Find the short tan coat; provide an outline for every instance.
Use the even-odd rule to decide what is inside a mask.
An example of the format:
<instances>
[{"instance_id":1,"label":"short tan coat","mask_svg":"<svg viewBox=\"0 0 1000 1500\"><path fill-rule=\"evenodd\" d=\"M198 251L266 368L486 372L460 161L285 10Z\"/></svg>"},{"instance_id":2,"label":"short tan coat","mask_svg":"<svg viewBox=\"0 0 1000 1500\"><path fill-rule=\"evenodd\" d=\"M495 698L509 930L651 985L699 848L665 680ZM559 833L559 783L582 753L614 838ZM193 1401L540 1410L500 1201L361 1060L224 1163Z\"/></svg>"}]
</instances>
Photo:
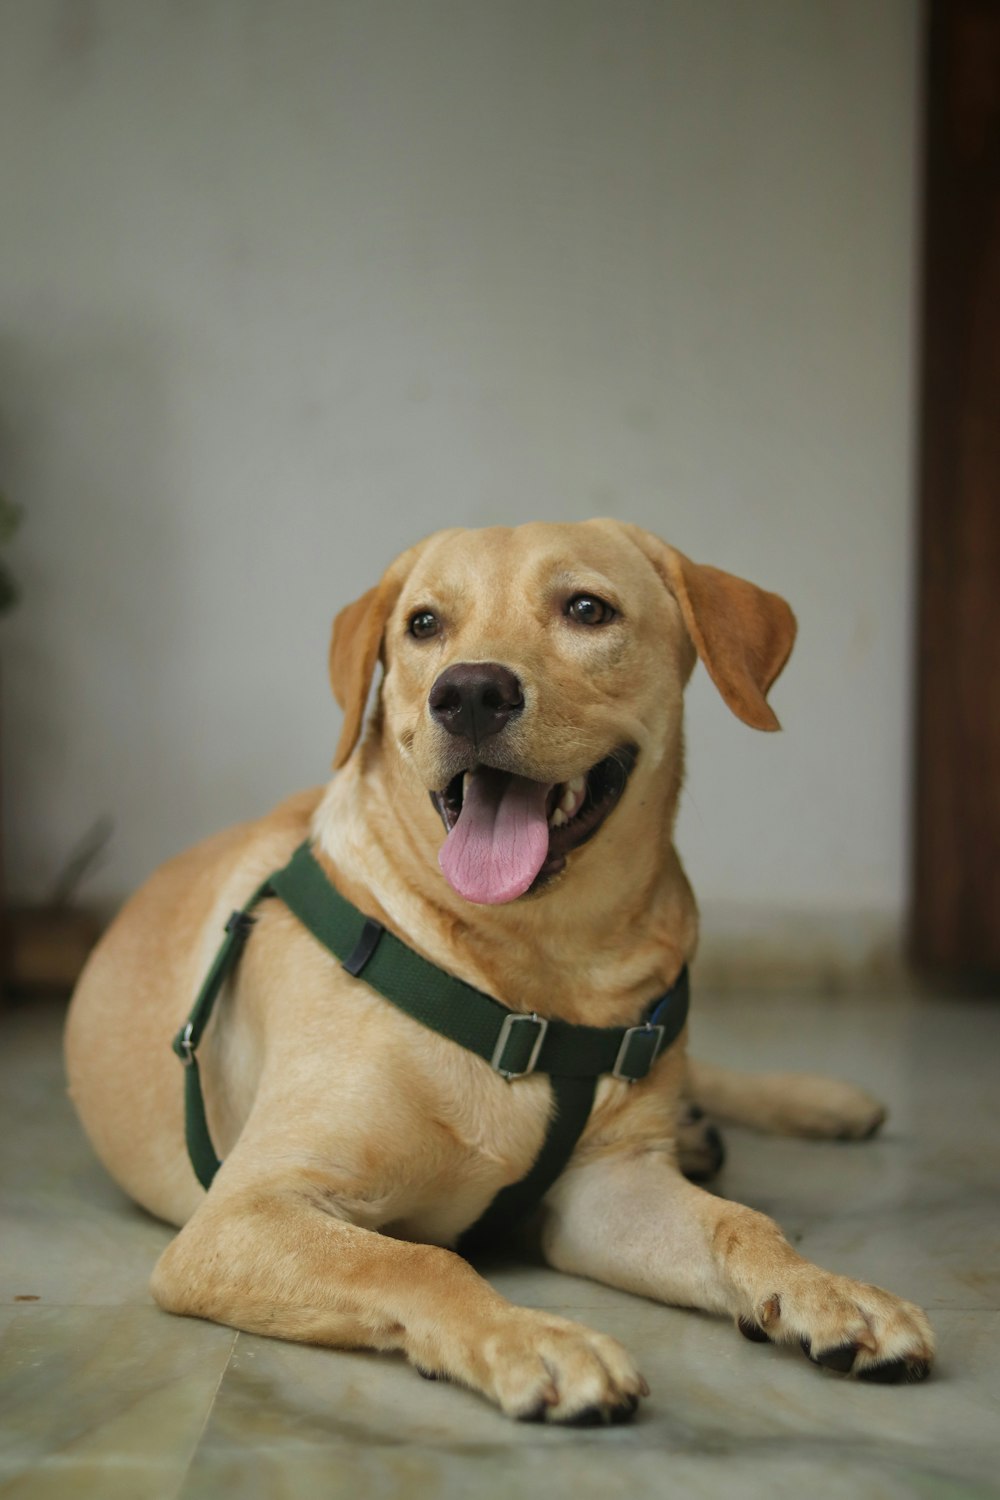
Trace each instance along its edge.
<instances>
[{"instance_id":1,"label":"short tan coat","mask_svg":"<svg viewBox=\"0 0 1000 1500\"><path fill-rule=\"evenodd\" d=\"M511 1306L450 1248L504 1185L526 1174L545 1134L551 1095L542 1075L508 1083L480 1059L421 1027L342 970L277 902L267 902L201 1051L211 1133L224 1164L207 1195L196 1182L184 1147L181 1070L169 1047L214 953L223 919L307 836L339 890L430 960L519 1010L595 1025L629 1025L695 954L698 912L671 838L683 770L682 690L699 656L731 710L756 729L778 727L765 696L791 650L795 622L784 600L713 568L697 565L646 532L614 521L441 532L405 553L335 622L329 670L345 719L332 782L169 861L127 904L95 952L75 995L65 1039L71 1094L97 1152L116 1180L149 1211L181 1227L154 1270L153 1293L164 1308L278 1336L338 1346L401 1350L419 1369L475 1387L512 1415L567 1421L628 1416L647 1387L626 1351L613 1340L550 1314ZM834 1275L804 1262L765 1216L707 1194L680 1174L685 1095L725 1117L804 1133L867 1134L882 1117L877 1103L848 1085L801 1077L761 1081L687 1061L683 1037L636 1086L602 1079L590 1121L571 1163L542 1206L540 1237L551 1264L662 1300L724 1312L753 1334L804 1343L820 1359L851 1345L855 1373L917 1378L929 1367L933 1339L923 1313L882 1290ZM448 886L436 862L444 831L428 795L453 775L455 747L426 708L432 682L452 662L503 662L524 682L525 709L501 737L503 766L540 782L566 782L627 741L639 750L622 802L547 888L499 906L471 905ZM566 617L566 600L586 591L616 608L614 627L586 630ZM432 641L416 641L406 627L416 610L433 610L444 626ZM364 735L365 705L380 659L385 674Z\"/></svg>"}]
</instances>

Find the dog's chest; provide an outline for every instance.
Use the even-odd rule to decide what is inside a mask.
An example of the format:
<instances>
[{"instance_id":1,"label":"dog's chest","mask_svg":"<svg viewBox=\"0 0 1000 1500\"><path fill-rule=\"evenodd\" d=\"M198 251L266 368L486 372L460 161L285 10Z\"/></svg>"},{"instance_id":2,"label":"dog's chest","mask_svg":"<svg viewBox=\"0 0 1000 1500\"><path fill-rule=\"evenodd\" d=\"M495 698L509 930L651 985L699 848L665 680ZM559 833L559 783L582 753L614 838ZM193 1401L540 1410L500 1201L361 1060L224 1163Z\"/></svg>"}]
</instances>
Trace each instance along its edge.
<instances>
[{"instance_id":1,"label":"dog's chest","mask_svg":"<svg viewBox=\"0 0 1000 1500\"><path fill-rule=\"evenodd\" d=\"M399 1185L399 1208L386 1227L407 1237L448 1245L479 1219L499 1192L527 1176L544 1142L552 1106L551 1089L543 1077L505 1081L490 1073L484 1078L477 1059L450 1061L445 1074L466 1073L474 1075L451 1088L452 1077L441 1077L413 1138L417 1149L406 1152L405 1178Z\"/></svg>"}]
</instances>

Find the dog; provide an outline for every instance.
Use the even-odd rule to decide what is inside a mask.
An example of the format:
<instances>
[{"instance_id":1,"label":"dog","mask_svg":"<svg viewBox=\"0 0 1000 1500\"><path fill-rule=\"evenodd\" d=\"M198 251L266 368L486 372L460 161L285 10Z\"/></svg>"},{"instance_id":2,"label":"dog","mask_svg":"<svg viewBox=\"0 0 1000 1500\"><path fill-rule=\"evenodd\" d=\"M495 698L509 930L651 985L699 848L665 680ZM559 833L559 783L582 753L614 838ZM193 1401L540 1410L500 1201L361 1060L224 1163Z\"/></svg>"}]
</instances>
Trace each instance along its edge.
<instances>
[{"instance_id":1,"label":"dog","mask_svg":"<svg viewBox=\"0 0 1000 1500\"><path fill-rule=\"evenodd\" d=\"M789 656L797 627L785 600L723 571L695 563L645 530L612 520L440 532L405 552L334 622L329 673L344 720L329 787L293 796L265 818L221 833L165 864L126 905L91 956L67 1016L66 1054L71 1096L98 1155L120 1186L150 1212L180 1228L154 1268L151 1293L162 1308L262 1334L341 1348L401 1351L421 1373L478 1390L512 1417L568 1424L628 1419L649 1387L618 1341L556 1315L511 1305L453 1248L500 1194L530 1173L552 1124L554 1079L524 1065L516 1078L401 1010L326 950L279 899L262 899L198 1053L208 1129L223 1164L206 1192L186 1151L182 1075L170 1047L213 960L225 920L305 842L321 874L376 935L383 930L430 966L490 997L531 1028L618 1028L645 1043L650 1000L673 990L697 946L697 906L671 839L683 770L682 691L699 657L731 712L758 731L780 727L766 696ZM922 1380L932 1366L933 1336L923 1311L886 1291L821 1269L800 1257L767 1216L712 1195L683 1176L684 1154L706 1166L702 1113L801 1134L864 1137L882 1121L880 1104L848 1085L801 1075L758 1079L689 1061L682 1031L635 1082L609 1071L597 1081L581 1135L535 1214L541 1250L550 1266L663 1302L728 1315L747 1337L799 1345L815 1363L874 1382ZM383 675L365 728L366 705L380 661Z\"/></svg>"}]
</instances>

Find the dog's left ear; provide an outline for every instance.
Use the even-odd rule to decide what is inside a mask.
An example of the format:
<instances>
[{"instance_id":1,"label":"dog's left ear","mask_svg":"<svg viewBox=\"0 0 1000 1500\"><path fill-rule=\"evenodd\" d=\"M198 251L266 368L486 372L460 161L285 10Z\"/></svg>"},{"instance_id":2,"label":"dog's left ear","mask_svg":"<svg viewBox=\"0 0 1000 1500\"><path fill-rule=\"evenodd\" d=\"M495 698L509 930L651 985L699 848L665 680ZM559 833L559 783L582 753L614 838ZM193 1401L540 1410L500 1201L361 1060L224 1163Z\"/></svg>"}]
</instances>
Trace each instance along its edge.
<instances>
[{"instance_id":1,"label":"dog's left ear","mask_svg":"<svg viewBox=\"0 0 1000 1500\"><path fill-rule=\"evenodd\" d=\"M795 616L784 599L745 580L708 565L697 564L666 543L639 528L628 527L629 533L649 558L678 603L694 647L727 705L742 721L759 730L780 730L780 723L765 697L787 662L797 630Z\"/></svg>"}]
</instances>

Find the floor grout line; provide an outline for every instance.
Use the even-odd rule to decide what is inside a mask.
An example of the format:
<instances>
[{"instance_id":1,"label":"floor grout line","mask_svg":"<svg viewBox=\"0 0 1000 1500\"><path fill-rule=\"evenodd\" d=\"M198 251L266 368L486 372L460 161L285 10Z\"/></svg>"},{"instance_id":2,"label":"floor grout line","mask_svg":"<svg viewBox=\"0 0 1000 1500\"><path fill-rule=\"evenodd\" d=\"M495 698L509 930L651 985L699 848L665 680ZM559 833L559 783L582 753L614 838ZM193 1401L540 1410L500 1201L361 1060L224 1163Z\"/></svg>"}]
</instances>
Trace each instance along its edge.
<instances>
[{"instance_id":1,"label":"floor grout line","mask_svg":"<svg viewBox=\"0 0 1000 1500\"><path fill-rule=\"evenodd\" d=\"M208 1403L204 1419L192 1445L191 1451L182 1471L178 1485L171 1500L179 1500L185 1485L193 1463L205 1434L216 1403L223 1380L231 1365L238 1341L241 1335L239 1330L234 1330L231 1344L225 1361Z\"/></svg>"}]
</instances>

